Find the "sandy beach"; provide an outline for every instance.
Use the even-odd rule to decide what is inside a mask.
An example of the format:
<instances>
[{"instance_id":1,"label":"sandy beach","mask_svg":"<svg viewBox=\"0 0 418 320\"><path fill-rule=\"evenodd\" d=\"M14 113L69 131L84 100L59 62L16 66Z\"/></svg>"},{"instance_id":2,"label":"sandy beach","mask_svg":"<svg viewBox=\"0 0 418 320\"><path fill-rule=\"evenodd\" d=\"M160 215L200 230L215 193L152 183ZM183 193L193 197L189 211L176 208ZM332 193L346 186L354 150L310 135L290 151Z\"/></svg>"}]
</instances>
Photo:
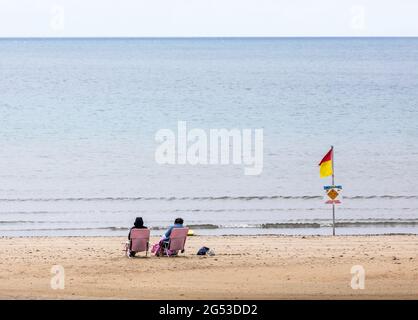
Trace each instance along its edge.
<instances>
[{"instance_id":1,"label":"sandy beach","mask_svg":"<svg viewBox=\"0 0 418 320\"><path fill-rule=\"evenodd\" d=\"M339 236L335 237L313 236L298 237L278 236L194 236L188 238L184 255L172 258L144 257L141 253L138 258L128 259L122 253L122 242L126 239L116 237L0 238L0 298L11 299L199 299L418 299L418 236L394 235L390 236ZM352 276L350 272L353 265L361 265L365 270L365 289L353 290L350 285ZM50 283L53 276L50 269L54 265L63 265L65 273L65 288L53 290ZM195 253L203 244L215 250L216 256L200 257ZM156 242L157 238L152 238L152 243Z\"/></svg>"}]
</instances>

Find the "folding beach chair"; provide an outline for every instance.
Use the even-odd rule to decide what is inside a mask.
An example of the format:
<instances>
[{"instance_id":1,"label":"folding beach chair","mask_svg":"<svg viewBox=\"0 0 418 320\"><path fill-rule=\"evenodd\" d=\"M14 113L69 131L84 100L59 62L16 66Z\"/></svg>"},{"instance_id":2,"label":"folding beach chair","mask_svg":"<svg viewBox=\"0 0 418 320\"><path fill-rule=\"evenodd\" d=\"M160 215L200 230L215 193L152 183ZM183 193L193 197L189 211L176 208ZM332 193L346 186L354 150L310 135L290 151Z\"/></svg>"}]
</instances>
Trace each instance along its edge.
<instances>
[{"instance_id":1,"label":"folding beach chair","mask_svg":"<svg viewBox=\"0 0 418 320\"><path fill-rule=\"evenodd\" d=\"M189 228L174 228L171 232L170 237L168 242L164 242L163 244L165 253L167 256L176 255L177 255L178 251L184 252L185 243L186 241Z\"/></svg>"},{"instance_id":2,"label":"folding beach chair","mask_svg":"<svg viewBox=\"0 0 418 320\"><path fill-rule=\"evenodd\" d=\"M130 251L136 252L136 253L145 251L147 257L148 253L149 246L150 230L148 229L132 229L131 234L131 239L126 245L125 252L126 250L126 254L129 258L129 255Z\"/></svg>"}]
</instances>

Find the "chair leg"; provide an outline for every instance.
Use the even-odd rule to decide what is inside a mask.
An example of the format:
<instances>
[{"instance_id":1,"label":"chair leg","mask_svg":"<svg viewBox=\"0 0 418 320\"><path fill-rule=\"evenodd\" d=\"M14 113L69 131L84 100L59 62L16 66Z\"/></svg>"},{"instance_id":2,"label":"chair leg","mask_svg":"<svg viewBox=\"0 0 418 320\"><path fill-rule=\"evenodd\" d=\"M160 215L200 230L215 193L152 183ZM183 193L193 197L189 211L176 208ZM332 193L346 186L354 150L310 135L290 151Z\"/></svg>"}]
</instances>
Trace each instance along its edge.
<instances>
[{"instance_id":1,"label":"chair leg","mask_svg":"<svg viewBox=\"0 0 418 320\"><path fill-rule=\"evenodd\" d=\"M126 242L126 256L129 258L131 258L130 254L132 242L132 240L130 240Z\"/></svg>"},{"instance_id":2,"label":"chair leg","mask_svg":"<svg viewBox=\"0 0 418 320\"><path fill-rule=\"evenodd\" d=\"M169 253L168 253L170 245L171 244L168 244L165 249L166 251L167 258L168 257L170 257Z\"/></svg>"}]
</instances>

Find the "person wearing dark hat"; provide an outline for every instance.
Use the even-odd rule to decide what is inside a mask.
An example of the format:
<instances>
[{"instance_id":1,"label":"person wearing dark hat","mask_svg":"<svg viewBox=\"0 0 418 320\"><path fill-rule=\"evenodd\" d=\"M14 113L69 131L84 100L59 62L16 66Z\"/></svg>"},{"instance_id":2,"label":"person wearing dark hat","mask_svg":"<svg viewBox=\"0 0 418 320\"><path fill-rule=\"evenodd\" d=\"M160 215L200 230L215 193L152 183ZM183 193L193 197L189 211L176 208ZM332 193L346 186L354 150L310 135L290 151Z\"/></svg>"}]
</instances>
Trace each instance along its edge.
<instances>
[{"instance_id":1,"label":"person wearing dark hat","mask_svg":"<svg viewBox=\"0 0 418 320\"><path fill-rule=\"evenodd\" d=\"M133 229L145 229L147 228L144 224L142 217L136 217L134 224L134 225L130 230L128 236L128 240L131 240L131 233ZM131 257L135 256L136 252L132 251L129 251L129 256Z\"/></svg>"}]
</instances>

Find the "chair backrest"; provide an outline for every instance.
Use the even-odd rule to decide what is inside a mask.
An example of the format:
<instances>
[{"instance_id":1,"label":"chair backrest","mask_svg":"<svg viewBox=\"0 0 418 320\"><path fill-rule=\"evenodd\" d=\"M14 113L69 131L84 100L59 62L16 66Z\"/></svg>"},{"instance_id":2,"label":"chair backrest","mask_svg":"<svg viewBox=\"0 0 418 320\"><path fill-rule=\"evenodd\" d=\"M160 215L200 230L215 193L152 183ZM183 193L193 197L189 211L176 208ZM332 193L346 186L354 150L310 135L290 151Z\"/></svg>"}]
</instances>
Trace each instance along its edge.
<instances>
[{"instance_id":1,"label":"chair backrest","mask_svg":"<svg viewBox=\"0 0 418 320\"><path fill-rule=\"evenodd\" d=\"M170 235L170 240L169 247L168 249L173 251L184 250L184 248L189 228L173 228Z\"/></svg>"},{"instance_id":2,"label":"chair backrest","mask_svg":"<svg viewBox=\"0 0 418 320\"><path fill-rule=\"evenodd\" d=\"M131 234L131 245L130 250L136 252L148 251L148 246L150 235L150 231L151 230L143 228L145 229L132 229Z\"/></svg>"}]
</instances>

